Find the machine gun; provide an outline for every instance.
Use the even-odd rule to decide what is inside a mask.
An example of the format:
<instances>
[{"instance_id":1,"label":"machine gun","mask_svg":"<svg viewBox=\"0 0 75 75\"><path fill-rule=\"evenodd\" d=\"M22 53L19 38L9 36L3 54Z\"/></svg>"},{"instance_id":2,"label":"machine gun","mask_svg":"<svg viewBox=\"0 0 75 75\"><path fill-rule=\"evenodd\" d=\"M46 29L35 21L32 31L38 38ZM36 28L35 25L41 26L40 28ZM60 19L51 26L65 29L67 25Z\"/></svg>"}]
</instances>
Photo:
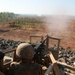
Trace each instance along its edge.
<instances>
[{"instance_id":1,"label":"machine gun","mask_svg":"<svg viewBox=\"0 0 75 75\"><path fill-rule=\"evenodd\" d=\"M46 46L45 42L47 38L46 39L37 44L34 48L35 52L34 59L33 57L34 61L35 61L41 64L43 64L43 60L42 60L45 55L46 55L47 51L47 44Z\"/></svg>"},{"instance_id":2,"label":"machine gun","mask_svg":"<svg viewBox=\"0 0 75 75\"><path fill-rule=\"evenodd\" d=\"M42 40L38 43L35 43L35 45L32 44L34 48L35 52L35 54L33 60L40 64L41 64L45 63L43 62L44 58L49 52L49 46L50 48L49 42L50 44L49 39L57 40L58 41L57 46L56 54L54 54L53 50L52 52L57 60L58 54L58 52L60 41L59 39L51 37L47 35L43 41L43 39L40 35L39 38L40 36ZM34 38L39 36L32 36L30 37L30 41L31 41L33 37L34 37Z\"/></svg>"}]
</instances>

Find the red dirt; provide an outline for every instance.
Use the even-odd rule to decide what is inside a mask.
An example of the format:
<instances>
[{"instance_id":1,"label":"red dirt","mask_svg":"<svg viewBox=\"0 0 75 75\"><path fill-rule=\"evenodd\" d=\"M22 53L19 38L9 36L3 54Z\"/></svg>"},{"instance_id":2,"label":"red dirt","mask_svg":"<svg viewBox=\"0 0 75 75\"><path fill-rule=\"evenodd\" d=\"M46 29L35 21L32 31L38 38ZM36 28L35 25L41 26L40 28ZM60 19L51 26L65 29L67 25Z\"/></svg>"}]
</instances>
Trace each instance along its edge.
<instances>
[{"instance_id":1,"label":"red dirt","mask_svg":"<svg viewBox=\"0 0 75 75\"><path fill-rule=\"evenodd\" d=\"M7 39L9 39L19 41L29 41L29 36L32 35L43 35L44 36L48 34L53 37L56 37L61 39L61 46L65 47L63 48L68 48L69 47L73 50L75 50L75 23L71 23L68 28L68 31L65 30L61 32L60 30L59 33L55 30L51 30L46 27L47 26L43 27L44 26L40 25L34 29L21 29L23 28L19 29L13 29L8 26L10 25L3 25L5 26L1 25L0 26L0 38ZM56 33L58 34L55 34Z\"/></svg>"}]
</instances>

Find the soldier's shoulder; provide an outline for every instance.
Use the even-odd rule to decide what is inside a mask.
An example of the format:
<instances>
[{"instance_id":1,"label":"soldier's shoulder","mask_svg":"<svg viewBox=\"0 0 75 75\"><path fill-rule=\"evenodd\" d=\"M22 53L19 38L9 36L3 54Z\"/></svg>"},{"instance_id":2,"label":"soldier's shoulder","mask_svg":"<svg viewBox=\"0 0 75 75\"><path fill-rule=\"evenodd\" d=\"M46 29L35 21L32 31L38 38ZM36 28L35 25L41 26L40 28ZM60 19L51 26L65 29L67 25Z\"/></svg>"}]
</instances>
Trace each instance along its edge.
<instances>
[{"instance_id":1,"label":"soldier's shoulder","mask_svg":"<svg viewBox=\"0 0 75 75\"><path fill-rule=\"evenodd\" d=\"M36 63L37 64L34 64L32 65L33 69L41 69L42 68L41 65Z\"/></svg>"},{"instance_id":2,"label":"soldier's shoulder","mask_svg":"<svg viewBox=\"0 0 75 75\"><path fill-rule=\"evenodd\" d=\"M39 64L34 64L33 68L34 67L33 69L35 73L36 72L37 75L44 75L44 73L41 65Z\"/></svg>"}]
</instances>

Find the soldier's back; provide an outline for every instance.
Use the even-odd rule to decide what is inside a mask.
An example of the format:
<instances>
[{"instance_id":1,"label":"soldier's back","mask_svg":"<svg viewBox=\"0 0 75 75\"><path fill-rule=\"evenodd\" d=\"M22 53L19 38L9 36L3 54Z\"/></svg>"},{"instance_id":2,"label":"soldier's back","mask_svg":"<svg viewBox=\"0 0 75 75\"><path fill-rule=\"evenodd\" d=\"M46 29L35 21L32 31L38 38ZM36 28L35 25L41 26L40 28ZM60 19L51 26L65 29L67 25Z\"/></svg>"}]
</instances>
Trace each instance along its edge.
<instances>
[{"instance_id":1,"label":"soldier's back","mask_svg":"<svg viewBox=\"0 0 75 75\"><path fill-rule=\"evenodd\" d=\"M12 75L43 75L43 72L41 66L38 64L32 64L34 63L30 64L20 63L14 63L13 65L12 63L10 70L11 68L11 71Z\"/></svg>"}]
</instances>

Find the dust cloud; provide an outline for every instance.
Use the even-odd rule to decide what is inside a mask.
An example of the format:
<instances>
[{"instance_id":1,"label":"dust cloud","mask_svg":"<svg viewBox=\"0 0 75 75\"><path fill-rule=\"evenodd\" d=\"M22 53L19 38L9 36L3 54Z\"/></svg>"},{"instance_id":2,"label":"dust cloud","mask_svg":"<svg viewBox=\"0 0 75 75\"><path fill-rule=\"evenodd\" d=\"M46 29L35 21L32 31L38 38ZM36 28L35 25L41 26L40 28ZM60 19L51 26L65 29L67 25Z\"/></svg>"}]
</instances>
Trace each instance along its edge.
<instances>
[{"instance_id":1,"label":"dust cloud","mask_svg":"<svg viewBox=\"0 0 75 75\"><path fill-rule=\"evenodd\" d=\"M48 29L48 34L53 35L51 36L59 37L64 36L62 35L66 33L69 34L69 29L68 31L69 24L69 20L67 16L53 16L51 17L47 17L46 20L47 23L46 26Z\"/></svg>"}]
</instances>

